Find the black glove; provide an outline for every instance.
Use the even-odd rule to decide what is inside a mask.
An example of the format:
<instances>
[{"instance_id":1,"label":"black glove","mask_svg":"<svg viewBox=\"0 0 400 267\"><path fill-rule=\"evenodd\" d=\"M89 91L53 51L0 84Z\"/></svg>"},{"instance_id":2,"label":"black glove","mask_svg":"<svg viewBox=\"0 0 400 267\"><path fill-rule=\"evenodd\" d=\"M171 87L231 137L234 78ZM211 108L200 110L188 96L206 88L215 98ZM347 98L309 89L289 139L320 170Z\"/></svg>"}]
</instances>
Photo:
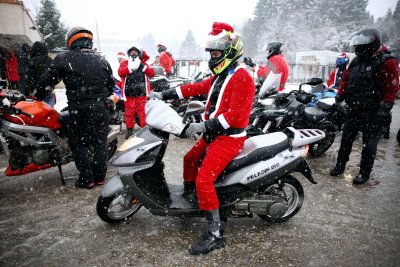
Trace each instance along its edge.
<instances>
[{"instance_id":1,"label":"black glove","mask_svg":"<svg viewBox=\"0 0 400 267\"><path fill-rule=\"evenodd\" d=\"M343 102L344 101L344 97L340 95L337 93L335 96L335 101L337 104Z\"/></svg>"},{"instance_id":2,"label":"black glove","mask_svg":"<svg viewBox=\"0 0 400 267\"><path fill-rule=\"evenodd\" d=\"M378 118L383 119L390 117L390 112L393 106L393 103L391 102L383 102L380 104L380 108L378 110L377 114Z\"/></svg>"},{"instance_id":3,"label":"black glove","mask_svg":"<svg viewBox=\"0 0 400 267\"><path fill-rule=\"evenodd\" d=\"M257 65L253 63L251 58L249 57L245 57L244 59L244 63L249 66L251 67L255 67Z\"/></svg>"}]
</instances>

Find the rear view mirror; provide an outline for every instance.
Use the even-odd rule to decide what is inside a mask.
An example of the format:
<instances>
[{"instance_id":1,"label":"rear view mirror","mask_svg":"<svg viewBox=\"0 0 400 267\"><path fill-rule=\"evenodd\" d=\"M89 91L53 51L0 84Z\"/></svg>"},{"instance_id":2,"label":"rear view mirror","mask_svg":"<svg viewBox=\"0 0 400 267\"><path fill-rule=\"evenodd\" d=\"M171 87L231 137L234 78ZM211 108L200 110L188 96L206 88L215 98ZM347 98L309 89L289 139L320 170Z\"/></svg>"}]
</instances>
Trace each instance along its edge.
<instances>
[{"instance_id":1,"label":"rear view mirror","mask_svg":"<svg viewBox=\"0 0 400 267\"><path fill-rule=\"evenodd\" d=\"M323 83L323 80L320 78L312 78L307 82L303 84L307 84L312 86L315 86Z\"/></svg>"},{"instance_id":2,"label":"rear view mirror","mask_svg":"<svg viewBox=\"0 0 400 267\"><path fill-rule=\"evenodd\" d=\"M199 101L190 101L192 102L188 103L185 114L183 120L184 121L186 121L187 118L194 115L198 115L205 111L205 105L203 102Z\"/></svg>"}]
</instances>

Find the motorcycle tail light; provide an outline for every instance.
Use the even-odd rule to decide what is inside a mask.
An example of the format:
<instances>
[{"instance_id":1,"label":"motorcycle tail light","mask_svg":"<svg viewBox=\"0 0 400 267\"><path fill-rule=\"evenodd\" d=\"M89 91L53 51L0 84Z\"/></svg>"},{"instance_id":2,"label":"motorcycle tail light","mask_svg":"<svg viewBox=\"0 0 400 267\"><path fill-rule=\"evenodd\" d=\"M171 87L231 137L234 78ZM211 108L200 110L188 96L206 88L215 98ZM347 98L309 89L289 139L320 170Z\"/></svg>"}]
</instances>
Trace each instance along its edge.
<instances>
[{"instance_id":1,"label":"motorcycle tail light","mask_svg":"<svg viewBox=\"0 0 400 267\"><path fill-rule=\"evenodd\" d=\"M309 145L308 144L304 146L303 147L301 153L301 157L306 157L309 150Z\"/></svg>"}]
</instances>

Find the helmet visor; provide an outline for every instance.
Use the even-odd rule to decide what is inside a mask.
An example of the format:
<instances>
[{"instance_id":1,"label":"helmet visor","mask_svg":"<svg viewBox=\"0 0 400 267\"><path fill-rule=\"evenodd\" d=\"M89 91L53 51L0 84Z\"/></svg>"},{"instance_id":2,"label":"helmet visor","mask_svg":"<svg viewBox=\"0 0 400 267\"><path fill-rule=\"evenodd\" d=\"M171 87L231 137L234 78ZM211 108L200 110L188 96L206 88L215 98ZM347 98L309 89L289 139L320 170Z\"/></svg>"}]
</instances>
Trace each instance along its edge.
<instances>
[{"instance_id":1,"label":"helmet visor","mask_svg":"<svg viewBox=\"0 0 400 267\"><path fill-rule=\"evenodd\" d=\"M374 42L376 37L372 36L368 36L363 34L358 34L353 36L350 42L350 46L364 45L373 43Z\"/></svg>"},{"instance_id":2,"label":"helmet visor","mask_svg":"<svg viewBox=\"0 0 400 267\"><path fill-rule=\"evenodd\" d=\"M224 51L230 47L231 46L231 42L227 40L227 38L217 38L219 39L211 39L206 41L205 48L206 51L218 50L219 51ZM229 38L228 36L228 40Z\"/></svg>"}]
</instances>

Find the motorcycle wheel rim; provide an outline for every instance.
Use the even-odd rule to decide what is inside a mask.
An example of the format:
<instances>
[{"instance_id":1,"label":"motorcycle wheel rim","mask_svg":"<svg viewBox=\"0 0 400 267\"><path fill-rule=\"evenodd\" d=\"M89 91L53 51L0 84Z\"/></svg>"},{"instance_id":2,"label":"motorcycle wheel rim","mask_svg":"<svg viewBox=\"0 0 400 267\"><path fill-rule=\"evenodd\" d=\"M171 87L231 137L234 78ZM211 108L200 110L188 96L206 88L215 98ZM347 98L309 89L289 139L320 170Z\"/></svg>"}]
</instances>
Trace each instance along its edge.
<instances>
[{"instance_id":1,"label":"motorcycle wheel rim","mask_svg":"<svg viewBox=\"0 0 400 267\"><path fill-rule=\"evenodd\" d=\"M288 208L284 215L280 217L282 217L282 218L287 216L296 211L300 201L300 195L298 191L293 185L286 183L281 188L276 184L274 184L269 187L264 191L266 192L270 192L278 195L285 198L287 202Z\"/></svg>"}]
</instances>

